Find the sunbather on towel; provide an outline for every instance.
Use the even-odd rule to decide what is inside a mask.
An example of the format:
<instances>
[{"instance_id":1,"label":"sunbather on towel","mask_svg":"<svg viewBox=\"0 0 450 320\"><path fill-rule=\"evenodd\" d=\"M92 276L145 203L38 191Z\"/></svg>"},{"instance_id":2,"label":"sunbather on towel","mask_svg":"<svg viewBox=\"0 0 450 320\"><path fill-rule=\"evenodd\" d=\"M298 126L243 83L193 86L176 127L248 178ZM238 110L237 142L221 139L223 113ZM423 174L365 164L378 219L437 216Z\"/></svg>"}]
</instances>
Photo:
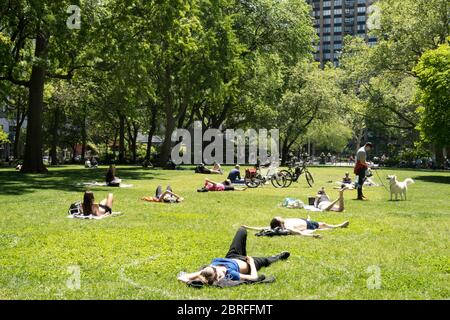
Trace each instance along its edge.
<instances>
[{"instance_id":1,"label":"sunbather on towel","mask_svg":"<svg viewBox=\"0 0 450 320\"><path fill-rule=\"evenodd\" d=\"M112 214L113 194L109 192L108 198L104 199L97 205L94 201L94 196L93 192L86 191L83 198L82 209L82 213L87 216L89 215L100 216Z\"/></svg>"},{"instance_id":2,"label":"sunbather on towel","mask_svg":"<svg viewBox=\"0 0 450 320\"><path fill-rule=\"evenodd\" d=\"M154 197L143 197L142 200L150 202L158 202L173 203L177 203L181 202L185 199L184 198L172 192L172 188L168 185L165 192L162 192L162 187L158 186Z\"/></svg>"},{"instance_id":3,"label":"sunbather on towel","mask_svg":"<svg viewBox=\"0 0 450 320\"><path fill-rule=\"evenodd\" d=\"M343 195L344 191L348 189L348 187L344 185L339 191L339 197L336 201L331 201L329 197L326 193L324 188L322 187L318 192L315 199L314 206L314 207L319 209L323 211L329 211L340 212L344 211L344 199Z\"/></svg>"},{"instance_id":4,"label":"sunbather on towel","mask_svg":"<svg viewBox=\"0 0 450 320\"><path fill-rule=\"evenodd\" d=\"M324 222L318 222L312 221L308 219L296 218L290 218L274 217L270 223L270 227L256 227L242 226L243 228L251 230L260 231L279 228L282 230L287 230L290 234L294 235L298 235L317 238L322 236L313 233L317 230L328 230L338 228L346 228L349 224L348 220L338 225L334 225L328 224Z\"/></svg>"},{"instance_id":5,"label":"sunbather on towel","mask_svg":"<svg viewBox=\"0 0 450 320\"><path fill-rule=\"evenodd\" d=\"M285 260L290 256L290 252L285 252L269 257L253 257L247 256L246 248L247 232L244 228L240 228L237 232L233 240L229 250L225 257L212 260L211 264L194 273L184 274L178 277L178 280L187 283L194 281L199 281L205 284L211 285L223 279L236 280L245 280L256 281L258 278L258 271L263 267L267 267L279 260Z\"/></svg>"},{"instance_id":6,"label":"sunbather on towel","mask_svg":"<svg viewBox=\"0 0 450 320\"><path fill-rule=\"evenodd\" d=\"M222 183L218 183L213 181L206 178L205 180L205 184L203 188L196 190L199 192L220 191L244 191L247 189L244 187L238 187L232 186L231 181L227 180Z\"/></svg>"}]
</instances>

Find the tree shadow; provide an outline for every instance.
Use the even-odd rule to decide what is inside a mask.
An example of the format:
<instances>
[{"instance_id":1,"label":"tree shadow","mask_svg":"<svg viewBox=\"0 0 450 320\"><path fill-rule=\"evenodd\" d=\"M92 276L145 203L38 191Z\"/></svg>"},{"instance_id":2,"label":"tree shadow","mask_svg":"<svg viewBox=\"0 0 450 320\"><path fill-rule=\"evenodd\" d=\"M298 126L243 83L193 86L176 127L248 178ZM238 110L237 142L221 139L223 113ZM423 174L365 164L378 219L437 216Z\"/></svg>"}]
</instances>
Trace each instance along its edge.
<instances>
[{"instance_id":1,"label":"tree shadow","mask_svg":"<svg viewBox=\"0 0 450 320\"><path fill-rule=\"evenodd\" d=\"M443 184L450 184L450 175L448 176L421 176L413 177L414 180L422 181L427 182Z\"/></svg>"},{"instance_id":2,"label":"tree shadow","mask_svg":"<svg viewBox=\"0 0 450 320\"><path fill-rule=\"evenodd\" d=\"M106 174L106 169L102 168L94 169L73 169L65 167L59 167L51 170L46 174L25 174L15 171L0 171L0 195L20 195L35 192L39 190L53 190L71 192L83 192L87 187L78 183L98 181L96 182L103 182ZM143 170L140 168L118 168L117 175L126 183L130 180L152 180L156 178L159 180L167 180L159 176L163 173L153 170Z\"/></svg>"}]
</instances>

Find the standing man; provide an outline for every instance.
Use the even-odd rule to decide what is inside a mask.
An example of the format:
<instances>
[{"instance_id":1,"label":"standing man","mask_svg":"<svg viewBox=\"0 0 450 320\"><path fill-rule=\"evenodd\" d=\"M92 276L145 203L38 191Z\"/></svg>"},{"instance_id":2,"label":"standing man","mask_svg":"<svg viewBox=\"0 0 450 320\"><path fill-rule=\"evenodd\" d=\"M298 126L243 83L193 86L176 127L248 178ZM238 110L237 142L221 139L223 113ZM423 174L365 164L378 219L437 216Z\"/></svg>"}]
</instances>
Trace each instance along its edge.
<instances>
[{"instance_id":1,"label":"standing man","mask_svg":"<svg viewBox=\"0 0 450 320\"><path fill-rule=\"evenodd\" d=\"M367 157L367 152L368 152L373 148L373 144L371 142L367 142L366 144L357 151L356 157L356 161L354 169L354 173L358 176L357 187L357 199L360 200L364 200L366 199L363 194L362 190L366 177L366 170L368 169L368 165L366 161Z\"/></svg>"}]
</instances>

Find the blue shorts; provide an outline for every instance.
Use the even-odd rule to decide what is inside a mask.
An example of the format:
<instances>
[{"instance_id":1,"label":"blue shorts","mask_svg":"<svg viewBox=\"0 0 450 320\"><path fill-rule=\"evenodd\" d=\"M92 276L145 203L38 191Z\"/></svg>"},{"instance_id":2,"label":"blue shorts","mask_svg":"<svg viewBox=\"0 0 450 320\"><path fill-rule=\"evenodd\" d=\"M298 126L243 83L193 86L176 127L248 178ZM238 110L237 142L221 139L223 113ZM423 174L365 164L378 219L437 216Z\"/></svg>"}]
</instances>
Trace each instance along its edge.
<instances>
[{"instance_id":1,"label":"blue shorts","mask_svg":"<svg viewBox=\"0 0 450 320\"><path fill-rule=\"evenodd\" d=\"M319 229L319 224L318 222L305 220L307 224L307 229L310 230L314 230Z\"/></svg>"}]
</instances>

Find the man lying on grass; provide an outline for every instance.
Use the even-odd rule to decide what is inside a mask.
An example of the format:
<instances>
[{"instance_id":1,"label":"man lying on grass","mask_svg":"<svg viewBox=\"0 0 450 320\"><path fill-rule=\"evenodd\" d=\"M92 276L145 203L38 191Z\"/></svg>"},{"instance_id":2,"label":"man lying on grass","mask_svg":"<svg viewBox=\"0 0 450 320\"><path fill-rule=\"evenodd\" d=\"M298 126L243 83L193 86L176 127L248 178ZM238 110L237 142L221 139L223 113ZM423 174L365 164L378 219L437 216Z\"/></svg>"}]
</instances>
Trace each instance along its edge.
<instances>
[{"instance_id":1,"label":"man lying on grass","mask_svg":"<svg viewBox=\"0 0 450 320\"><path fill-rule=\"evenodd\" d=\"M211 264L194 273L184 274L178 277L178 280L188 284L192 281L199 281L204 284L212 285L224 279L237 281L241 280L254 281L258 281L258 271L263 267L267 267L279 260L285 260L290 256L290 252L283 252L277 255L269 257L253 257L247 256L246 248L247 232L244 228L240 228L237 232L232 242L229 250L225 257L226 258L217 258L213 260Z\"/></svg>"},{"instance_id":2,"label":"man lying on grass","mask_svg":"<svg viewBox=\"0 0 450 320\"><path fill-rule=\"evenodd\" d=\"M321 235L313 233L317 230L328 230L338 228L346 228L349 224L348 220L338 225L331 225L323 222L319 222L311 221L307 219L297 218L290 218L274 217L270 223L270 227L256 227L242 226L243 228L251 230L262 231L270 229L274 230L277 228L288 231L289 234L294 235L298 235L317 238L321 238Z\"/></svg>"}]
</instances>

